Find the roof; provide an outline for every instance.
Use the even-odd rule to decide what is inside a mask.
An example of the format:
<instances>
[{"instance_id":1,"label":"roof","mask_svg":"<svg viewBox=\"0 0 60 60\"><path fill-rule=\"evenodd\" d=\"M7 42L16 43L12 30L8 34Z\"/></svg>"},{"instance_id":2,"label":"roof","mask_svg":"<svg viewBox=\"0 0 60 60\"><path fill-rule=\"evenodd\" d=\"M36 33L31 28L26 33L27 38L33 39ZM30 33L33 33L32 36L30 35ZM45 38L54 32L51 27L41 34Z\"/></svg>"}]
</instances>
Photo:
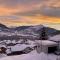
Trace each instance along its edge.
<instances>
[{"instance_id":1,"label":"roof","mask_svg":"<svg viewBox=\"0 0 60 60\"><path fill-rule=\"evenodd\" d=\"M54 35L56 36L50 37L50 40L56 41L60 41L60 35Z\"/></svg>"},{"instance_id":2,"label":"roof","mask_svg":"<svg viewBox=\"0 0 60 60\"><path fill-rule=\"evenodd\" d=\"M43 45L57 45L57 43L52 41L46 40L39 40L37 41L36 42Z\"/></svg>"}]
</instances>

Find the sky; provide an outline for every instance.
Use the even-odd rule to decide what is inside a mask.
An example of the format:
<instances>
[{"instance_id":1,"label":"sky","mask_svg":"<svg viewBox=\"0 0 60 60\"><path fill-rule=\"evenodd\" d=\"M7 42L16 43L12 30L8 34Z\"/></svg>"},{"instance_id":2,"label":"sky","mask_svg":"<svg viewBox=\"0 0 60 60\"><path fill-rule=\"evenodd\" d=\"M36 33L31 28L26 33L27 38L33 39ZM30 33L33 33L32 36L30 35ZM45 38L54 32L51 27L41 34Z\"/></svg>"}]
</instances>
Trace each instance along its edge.
<instances>
[{"instance_id":1,"label":"sky","mask_svg":"<svg viewBox=\"0 0 60 60\"><path fill-rule=\"evenodd\" d=\"M11 26L20 26L25 25L23 26L28 25L37 25L41 24L46 25L50 27L57 28L55 29L60 29L59 27L60 25L60 0L0 0L0 23L4 24L10 27Z\"/></svg>"}]
</instances>

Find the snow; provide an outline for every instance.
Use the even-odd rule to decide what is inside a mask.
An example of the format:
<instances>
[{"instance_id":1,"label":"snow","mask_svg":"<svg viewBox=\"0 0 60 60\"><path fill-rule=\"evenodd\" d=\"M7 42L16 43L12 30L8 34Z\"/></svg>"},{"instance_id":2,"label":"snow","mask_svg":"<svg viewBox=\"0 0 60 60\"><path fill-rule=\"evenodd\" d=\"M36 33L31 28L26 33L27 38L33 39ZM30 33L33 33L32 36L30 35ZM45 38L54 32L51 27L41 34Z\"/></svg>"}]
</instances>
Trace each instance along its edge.
<instances>
[{"instance_id":1,"label":"snow","mask_svg":"<svg viewBox=\"0 0 60 60\"><path fill-rule=\"evenodd\" d=\"M27 44L28 43L31 45L35 45L35 41L27 40Z\"/></svg>"},{"instance_id":2,"label":"snow","mask_svg":"<svg viewBox=\"0 0 60 60\"><path fill-rule=\"evenodd\" d=\"M12 50L8 49L6 51L7 54L11 53L11 51Z\"/></svg>"},{"instance_id":3,"label":"snow","mask_svg":"<svg viewBox=\"0 0 60 60\"><path fill-rule=\"evenodd\" d=\"M50 37L50 40L56 41L60 41L60 35L54 35L56 36Z\"/></svg>"},{"instance_id":4,"label":"snow","mask_svg":"<svg viewBox=\"0 0 60 60\"><path fill-rule=\"evenodd\" d=\"M6 49L6 46L2 44L0 44L0 47L5 47Z\"/></svg>"},{"instance_id":5,"label":"snow","mask_svg":"<svg viewBox=\"0 0 60 60\"><path fill-rule=\"evenodd\" d=\"M49 54L42 52L39 53L35 50L31 51L31 52L27 54L23 54L14 56L8 56L0 54L0 57L5 57L0 59L1 60L56 60L57 58L57 56L53 54ZM6 52L8 53L12 53L10 52L13 51L21 51L28 47L32 47L31 48L37 45L35 44L38 43L39 43L40 45L41 41L36 41L38 40L34 41L27 40L26 42L29 44L18 44L14 46L8 46L11 47L11 51L10 51L8 48ZM45 45L57 44L54 42L50 41L46 40L48 41L43 41L41 42ZM13 40L13 42L14 42L14 41Z\"/></svg>"},{"instance_id":6,"label":"snow","mask_svg":"<svg viewBox=\"0 0 60 60\"><path fill-rule=\"evenodd\" d=\"M15 51L21 51L28 47L32 47L31 48L35 46L36 46L35 42L30 40L28 40L25 42L29 44L17 44L14 46L7 46L6 54L7 52L7 54L12 52ZM4 46L6 45L0 45L1 46L5 47ZM9 39L7 42L10 43ZM21 42L23 40L18 41ZM15 41L16 40L12 41L15 42Z\"/></svg>"},{"instance_id":7,"label":"snow","mask_svg":"<svg viewBox=\"0 0 60 60\"><path fill-rule=\"evenodd\" d=\"M4 54L0 54L0 58L6 57L8 55Z\"/></svg>"},{"instance_id":8,"label":"snow","mask_svg":"<svg viewBox=\"0 0 60 60\"><path fill-rule=\"evenodd\" d=\"M11 43L11 40L7 40L6 43L7 44Z\"/></svg>"},{"instance_id":9,"label":"snow","mask_svg":"<svg viewBox=\"0 0 60 60\"><path fill-rule=\"evenodd\" d=\"M15 43L20 43L24 40L22 39L18 41Z\"/></svg>"},{"instance_id":10,"label":"snow","mask_svg":"<svg viewBox=\"0 0 60 60\"><path fill-rule=\"evenodd\" d=\"M37 43L45 45L57 45L57 43L52 41L47 40L43 40L42 42L42 40L38 40L38 42L36 39L36 43Z\"/></svg>"},{"instance_id":11,"label":"snow","mask_svg":"<svg viewBox=\"0 0 60 60\"><path fill-rule=\"evenodd\" d=\"M16 41L14 40L12 40L12 43L16 43Z\"/></svg>"},{"instance_id":12,"label":"snow","mask_svg":"<svg viewBox=\"0 0 60 60\"><path fill-rule=\"evenodd\" d=\"M42 52L39 54L35 51L37 50L35 50L33 51L28 54L19 55L15 56L9 56L8 58L8 56L0 59L1 60L56 60L57 58L57 56L53 54L46 54Z\"/></svg>"},{"instance_id":13,"label":"snow","mask_svg":"<svg viewBox=\"0 0 60 60\"><path fill-rule=\"evenodd\" d=\"M14 46L9 46L7 47L12 49L11 50L12 51L21 51L28 47L32 47L31 48L35 46L36 46L35 42L30 40L28 40L25 42L29 44L18 44ZM10 53L10 51L8 48L7 51L5 52Z\"/></svg>"},{"instance_id":14,"label":"snow","mask_svg":"<svg viewBox=\"0 0 60 60\"><path fill-rule=\"evenodd\" d=\"M30 45L22 44L18 44L16 45L11 47L11 51L21 51L28 47L34 47L34 45Z\"/></svg>"}]
</instances>

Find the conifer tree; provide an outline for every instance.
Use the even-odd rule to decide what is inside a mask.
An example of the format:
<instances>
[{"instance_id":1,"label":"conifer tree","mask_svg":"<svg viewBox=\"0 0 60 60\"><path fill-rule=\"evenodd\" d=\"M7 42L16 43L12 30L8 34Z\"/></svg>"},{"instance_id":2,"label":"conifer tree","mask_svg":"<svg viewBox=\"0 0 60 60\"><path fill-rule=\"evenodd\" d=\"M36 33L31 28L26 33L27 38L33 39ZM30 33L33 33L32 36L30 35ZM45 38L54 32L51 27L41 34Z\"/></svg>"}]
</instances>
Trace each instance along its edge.
<instances>
[{"instance_id":1,"label":"conifer tree","mask_svg":"<svg viewBox=\"0 0 60 60\"><path fill-rule=\"evenodd\" d=\"M48 38L47 31L45 27L44 27L41 29L40 36L39 40L47 40Z\"/></svg>"}]
</instances>

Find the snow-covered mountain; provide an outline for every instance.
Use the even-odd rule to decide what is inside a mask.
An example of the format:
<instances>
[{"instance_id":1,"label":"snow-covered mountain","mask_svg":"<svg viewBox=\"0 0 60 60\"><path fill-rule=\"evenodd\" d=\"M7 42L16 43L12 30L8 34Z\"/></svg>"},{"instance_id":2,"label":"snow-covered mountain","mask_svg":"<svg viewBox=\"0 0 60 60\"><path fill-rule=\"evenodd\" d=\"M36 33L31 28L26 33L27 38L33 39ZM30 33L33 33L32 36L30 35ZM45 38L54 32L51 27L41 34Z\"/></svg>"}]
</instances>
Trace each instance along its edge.
<instances>
[{"instance_id":1,"label":"snow-covered mountain","mask_svg":"<svg viewBox=\"0 0 60 60\"><path fill-rule=\"evenodd\" d=\"M5 26L6 25L0 24L0 28L9 28Z\"/></svg>"},{"instance_id":2,"label":"snow-covered mountain","mask_svg":"<svg viewBox=\"0 0 60 60\"><path fill-rule=\"evenodd\" d=\"M18 37L22 38L35 39L37 39L39 36L41 32L41 29L44 27L48 36L52 36L60 34L60 31L53 28L47 27L42 25L30 26L21 26L13 28L9 28L2 24L0 24L0 38L3 38L1 37L8 39L6 38L10 38L14 37L16 40L15 36L16 37L20 38Z\"/></svg>"},{"instance_id":3,"label":"snow-covered mountain","mask_svg":"<svg viewBox=\"0 0 60 60\"><path fill-rule=\"evenodd\" d=\"M60 34L60 31L53 28L48 27L41 25L38 25L34 26L27 26L15 27L17 28L13 30L18 31L24 34L31 34L29 35L34 34L32 35L36 34L39 34L41 30L41 28L45 27L46 31L47 34L51 36L54 35Z\"/></svg>"},{"instance_id":4,"label":"snow-covered mountain","mask_svg":"<svg viewBox=\"0 0 60 60\"><path fill-rule=\"evenodd\" d=\"M0 31L8 31L10 29L8 27L2 24L0 24Z\"/></svg>"},{"instance_id":5,"label":"snow-covered mountain","mask_svg":"<svg viewBox=\"0 0 60 60\"><path fill-rule=\"evenodd\" d=\"M60 31L53 28L47 27L42 25L30 26L21 26L13 28L9 28L2 24L0 24L0 31L4 31L5 30L10 32L14 31L14 32L18 31L16 32L22 32L24 35L24 33L29 34L30 33L31 34L36 33L40 33L41 28L45 27L46 31L49 35L55 35L53 34L57 35L55 34L60 34Z\"/></svg>"}]
</instances>

